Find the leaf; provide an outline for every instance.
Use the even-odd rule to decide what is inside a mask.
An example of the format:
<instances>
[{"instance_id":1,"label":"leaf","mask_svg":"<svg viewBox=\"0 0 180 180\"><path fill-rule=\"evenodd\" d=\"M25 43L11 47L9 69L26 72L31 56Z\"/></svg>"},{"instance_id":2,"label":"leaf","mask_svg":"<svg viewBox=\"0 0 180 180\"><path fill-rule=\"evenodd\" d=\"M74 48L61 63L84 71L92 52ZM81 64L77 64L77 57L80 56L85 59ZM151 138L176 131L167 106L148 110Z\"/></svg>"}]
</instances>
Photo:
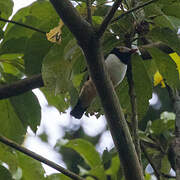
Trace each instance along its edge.
<instances>
[{"instance_id":1,"label":"leaf","mask_svg":"<svg viewBox=\"0 0 180 180\"><path fill-rule=\"evenodd\" d=\"M111 165L109 168L109 169L106 170L106 174L109 175L116 175L118 173L120 166L120 162L119 157L117 154L116 156L112 158Z\"/></svg>"},{"instance_id":2,"label":"leaf","mask_svg":"<svg viewBox=\"0 0 180 180\"><path fill-rule=\"evenodd\" d=\"M173 16L168 16L168 18L175 28L176 32L177 32L180 26L180 18L177 18Z\"/></svg>"},{"instance_id":3,"label":"leaf","mask_svg":"<svg viewBox=\"0 0 180 180\"><path fill-rule=\"evenodd\" d=\"M19 166L22 170L22 179L29 180L35 179L40 180L44 180L44 176L45 172L43 168L41 163L36 160L35 160L30 157L19 152L17 153L18 155L18 164Z\"/></svg>"},{"instance_id":4,"label":"leaf","mask_svg":"<svg viewBox=\"0 0 180 180\"><path fill-rule=\"evenodd\" d=\"M48 52L50 48L53 45L48 41L47 41L46 37L41 35L40 33L33 33L32 37L30 38L29 39L26 44L26 48L24 52L25 53L24 57L25 65L25 70L28 75L31 75L40 73L41 71L43 59Z\"/></svg>"},{"instance_id":5,"label":"leaf","mask_svg":"<svg viewBox=\"0 0 180 180\"><path fill-rule=\"evenodd\" d=\"M49 2L43 1L38 1L26 7L21 9L13 16L12 20L15 21L20 22L20 23L34 27L46 32L53 28L58 22L59 18L58 16ZM5 31L3 42L2 41L1 46L0 53L24 53L24 52L26 48L26 44L28 40L32 35L34 33L36 33L36 31L26 28L9 23ZM36 40L39 41L42 39L45 39L45 33L43 34L38 32L40 37ZM40 43L36 45L38 46L39 45L40 47L41 43ZM28 45L28 52L30 51L29 48L30 48ZM38 55L37 51L36 53L35 51L36 55ZM34 38L36 37L37 39L37 34ZM31 45L32 43L32 38L31 40Z\"/></svg>"},{"instance_id":6,"label":"leaf","mask_svg":"<svg viewBox=\"0 0 180 180\"><path fill-rule=\"evenodd\" d=\"M10 149L7 145L0 144L0 161L6 163L8 165L9 169L12 173L16 171L18 166L17 155L16 157L16 152L13 151L11 147Z\"/></svg>"},{"instance_id":7,"label":"leaf","mask_svg":"<svg viewBox=\"0 0 180 180\"><path fill-rule=\"evenodd\" d=\"M94 176L98 179L101 180L102 179L103 180L107 180L107 179L106 175L104 171L104 167L101 165L97 165L97 166L92 168L89 172L89 174L93 175Z\"/></svg>"},{"instance_id":8,"label":"leaf","mask_svg":"<svg viewBox=\"0 0 180 180\"><path fill-rule=\"evenodd\" d=\"M9 17L12 13L14 4L12 0L5 0L7 1L3 0L0 0L0 17L6 19L10 18ZM0 21L0 29L4 27L5 23L5 22Z\"/></svg>"},{"instance_id":9,"label":"leaf","mask_svg":"<svg viewBox=\"0 0 180 180\"><path fill-rule=\"evenodd\" d=\"M180 86L179 81L179 75L177 70L176 65L172 59L171 59L169 55L168 55L156 48L150 48L152 49L148 49L148 50L153 58L161 75L162 75L166 82L168 84L172 87L178 87Z\"/></svg>"},{"instance_id":10,"label":"leaf","mask_svg":"<svg viewBox=\"0 0 180 180\"><path fill-rule=\"evenodd\" d=\"M160 15L162 16L156 16L158 17L154 18L154 22L153 20L154 23L162 28L163 28L167 27L174 31L177 31L176 27L168 16L164 15Z\"/></svg>"},{"instance_id":11,"label":"leaf","mask_svg":"<svg viewBox=\"0 0 180 180\"><path fill-rule=\"evenodd\" d=\"M180 2L176 2L178 3L173 3L170 5L165 5L162 9L162 11L166 14L170 16L173 16L177 18L180 18L180 10L179 12L180 6Z\"/></svg>"},{"instance_id":12,"label":"leaf","mask_svg":"<svg viewBox=\"0 0 180 180\"><path fill-rule=\"evenodd\" d=\"M170 174L169 173L171 169L171 166L167 156L164 156L161 161L161 172L166 174Z\"/></svg>"},{"instance_id":13,"label":"leaf","mask_svg":"<svg viewBox=\"0 0 180 180\"><path fill-rule=\"evenodd\" d=\"M144 131L140 131L140 129L138 133L140 139L145 142L146 142L150 143L155 144L155 142L147 136L147 135Z\"/></svg>"},{"instance_id":14,"label":"leaf","mask_svg":"<svg viewBox=\"0 0 180 180\"><path fill-rule=\"evenodd\" d=\"M48 105L53 106L54 106L61 112L65 112L65 111L69 106L68 107L66 100L65 102L65 98L66 96L64 94L56 95L52 92L51 93L48 89L47 91L47 88L41 88L41 90L45 96L48 102Z\"/></svg>"},{"instance_id":15,"label":"leaf","mask_svg":"<svg viewBox=\"0 0 180 180\"><path fill-rule=\"evenodd\" d=\"M46 177L45 179L48 180L72 180L72 179L64 175L59 173L60 174L52 174Z\"/></svg>"},{"instance_id":16,"label":"leaf","mask_svg":"<svg viewBox=\"0 0 180 180\"><path fill-rule=\"evenodd\" d=\"M48 41L59 44L61 43L61 33L62 35L61 29L63 25L63 21L61 20L60 19L59 25L56 27L52 29L51 29L49 33L46 33L46 38L47 36Z\"/></svg>"},{"instance_id":17,"label":"leaf","mask_svg":"<svg viewBox=\"0 0 180 180\"><path fill-rule=\"evenodd\" d=\"M101 165L102 162L101 161L100 156L97 151L96 151L94 146L89 142L85 140L81 139L74 139L76 140L71 140L66 144L63 146L70 148L71 148L77 152L83 157L86 162L91 168L95 168Z\"/></svg>"},{"instance_id":18,"label":"leaf","mask_svg":"<svg viewBox=\"0 0 180 180\"><path fill-rule=\"evenodd\" d=\"M162 89L163 88L166 87L165 84L165 83L162 76L159 72L158 70L154 75L154 86L156 86L160 84L161 84Z\"/></svg>"},{"instance_id":19,"label":"leaf","mask_svg":"<svg viewBox=\"0 0 180 180\"><path fill-rule=\"evenodd\" d=\"M66 59L64 52L64 48L68 45L69 41L72 39L72 35L67 28L65 28L63 29L62 38L62 43L59 45L54 45L45 57L43 63L42 70L42 74L45 85L50 92L51 90L54 94L55 95L62 93L66 93L68 91L69 87L69 83L71 76L72 62L70 58Z\"/></svg>"},{"instance_id":20,"label":"leaf","mask_svg":"<svg viewBox=\"0 0 180 180\"><path fill-rule=\"evenodd\" d=\"M27 128L28 124L34 132L35 134L37 130L37 126L40 125L41 115L41 108L38 100L36 96L30 91L18 96L12 97L11 96L10 101L14 109L14 110L21 121L22 125L23 123L24 128Z\"/></svg>"},{"instance_id":21,"label":"leaf","mask_svg":"<svg viewBox=\"0 0 180 180\"><path fill-rule=\"evenodd\" d=\"M119 100L125 114L131 114L131 108L130 99L128 91L129 89L127 79L125 78L116 89L116 92L118 96Z\"/></svg>"},{"instance_id":22,"label":"leaf","mask_svg":"<svg viewBox=\"0 0 180 180\"><path fill-rule=\"evenodd\" d=\"M166 28L160 28L156 27L151 30L149 34L152 39L156 41L160 41L166 44L179 54L180 54L180 39L178 37L176 32L171 30L172 29Z\"/></svg>"},{"instance_id":23,"label":"leaf","mask_svg":"<svg viewBox=\"0 0 180 180\"><path fill-rule=\"evenodd\" d=\"M151 129L152 130L154 134L158 135L162 135L164 133L169 130L173 131L174 129L174 122L176 121L172 120L168 120L158 119L159 120L154 120L152 124Z\"/></svg>"},{"instance_id":24,"label":"leaf","mask_svg":"<svg viewBox=\"0 0 180 180\"><path fill-rule=\"evenodd\" d=\"M23 141L25 133L26 133L26 128L28 127L24 127L17 115L15 111L14 112L14 108L9 100L1 100L0 103L0 124L1 130L0 128L0 133L6 137L19 143L21 143Z\"/></svg>"},{"instance_id":25,"label":"leaf","mask_svg":"<svg viewBox=\"0 0 180 180\"><path fill-rule=\"evenodd\" d=\"M180 56L176 53L172 53L168 55L174 60L175 64L176 63L179 74L179 80L180 78Z\"/></svg>"},{"instance_id":26,"label":"leaf","mask_svg":"<svg viewBox=\"0 0 180 180\"><path fill-rule=\"evenodd\" d=\"M3 166L0 165L0 179L5 180L13 180L12 177L12 176L8 169Z\"/></svg>"},{"instance_id":27,"label":"leaf","mask_svg":"<svg viewBox=\"0 0 180 180\"><path fill-rule=\"evenodd\" d=\"M144 65L144 63L140 56L136 55L134 56L132 56L132 68L134 83L135 91L137 99L137 106L139 118L139 120L143 118L143 117L147 111L149 107L149 100L151 99L152 95L152 83L151 79L150 79L148 74Z\"/></svg>"}]
</instances>

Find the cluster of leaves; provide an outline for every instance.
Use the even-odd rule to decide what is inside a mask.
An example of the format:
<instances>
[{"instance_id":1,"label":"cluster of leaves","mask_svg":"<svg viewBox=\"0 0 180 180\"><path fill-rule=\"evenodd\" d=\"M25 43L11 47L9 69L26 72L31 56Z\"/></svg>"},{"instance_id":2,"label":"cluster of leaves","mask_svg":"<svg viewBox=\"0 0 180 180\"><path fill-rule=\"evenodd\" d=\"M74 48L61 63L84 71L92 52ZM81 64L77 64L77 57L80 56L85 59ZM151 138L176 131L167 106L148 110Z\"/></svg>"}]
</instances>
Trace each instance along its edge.
<instances>
[{"instance_id":1,"label":"cluster of leaves","mask_svg":"<svg viewBox=\"0 0 180 180\"><path fill-rule=\"evenodd\" d=\"M77 101L79 91L83 83L87 78L86 65L83 54L75 39L66 26L62 27L61 44L54 44L48 41L45 34L59 24L59 18L55 11L49 2L45 0L41 0L19 10L12 18L11 20L34 27L41 30L41 32L25 27L10 23L6 27L4 22L0 20L0 80L1 84L9 84L26 76L42 73L43 79L46 87L41 89L50 105L55 106L60 112L64 112L69 106L74 106ZM103 38L103 51L105 55L114 47L118 45L126 45L127 37L130 37L129 41L133 42L136 46L140 46L144 45L144 39L148 42L153 43L160 42L173 49L175 53L170 55L165 53L157 48L151 46L146 49L152 57L151 60L143 60L140 56L136 55L132 57L132 66L134 83L137 99L139 119L146 123L142 125L146 131L142 131L141 135L141 139L153 144L159 142L165 141L163 152L150 149L149 154L155 154L154 160L158 159L159 166L163 173L167 173L169 169L165 171L161 165L167 162L167 151L170 140L170 136L166 137L167 133L172 134L172 121L167 120L171 125L170 127L165 120L156 120L151 123L150 128L147 122L150 118L148 117L149 99L152 97L154 76L158 71L167 84L172 87L180 87L178 70L180 69L180 62L178 54L180 55L180 41L177 36L177 31L180 24L180 2L177 0L168 0L170 1L159 0L143 8L144 12L143 23L136 22L134 19L137 13L127 15L117 21L114 21L108 28ZM40 122L41 116L41 109L38 101L34 93L30 91L21 95L0 101L0 134L1 134L19 143L23 142L28 125L35 133ZM84 171L84 175L90 180L94 176L100 179L106 179L108 175L113 179L119 179L122 177L120 163L116 154L115 155L105 151L102 160L91 144L81 139L69 141L65 146L73 149L83 157L88 168ZM0 160L1 164L0 169L0 179L12 179L12 173L14 179L69 179L60 174L44 177L44 170L39 163L19 153L13 151L2 145L0 147ZM110 7L105 0L97 0L92 3L92 18L95 28L100 24ZM128 84L126 79L115 89L127 117L131 117L131 108L128 91ZM12 15L13 5L13 0L0 0L0 18L7 19ZM97 97L86 113L94 114L98 117L104 112ZM73 1L79 13L85 18L87 17L85 0L79 1ZM119 9L115 15L118 16L125 12ZM9 166L9 170L3 167L1 163L5 163ZM124 3L123 6L127 10L131 5ZM144 138L151 135L152 139ZM147 1L142 0L142 4ZM144 167L148 164L146 161ZM156 127L164 127L160 129ZM146 125L149 129L147 131Z\"/></svg>"}]
</instances>

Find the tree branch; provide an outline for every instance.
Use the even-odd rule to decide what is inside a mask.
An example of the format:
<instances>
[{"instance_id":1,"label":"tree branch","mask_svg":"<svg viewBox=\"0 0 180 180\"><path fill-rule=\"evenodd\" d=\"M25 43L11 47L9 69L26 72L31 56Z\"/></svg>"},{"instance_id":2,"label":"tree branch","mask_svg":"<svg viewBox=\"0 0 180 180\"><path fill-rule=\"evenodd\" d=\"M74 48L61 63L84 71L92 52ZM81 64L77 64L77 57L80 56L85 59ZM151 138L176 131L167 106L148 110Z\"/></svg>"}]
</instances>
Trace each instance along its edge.
<instances>
[{"instance_id":1,"label":"tree branch","mask_svg":"<svg viewBox=\"0 0 180 180\"><path fill-rule=\"evenodd\" d=\"M135 146L136 150L140 163L141 163L141 153L140 142L138 132L138 121L137 104L136 94L135 91L134 84L132 72L132 66L131 62L129 62L126 77L127 75L127 79L129 87L129 93L131 105L132 113L132 119L131 117L132 123L132 130L134 141Z\"/></svg>"},{"instance_id":2,"label":"tree branch","mask_svg":"<svg viewBox=\"0 0 180 180\"><path fill-rule=\"evenodd\" d=\"M175 164L176 178L179 179L180 179L180 98L179 91L175 88L176 89L172 89L167 83L166 86L166 87L168 91L170 99L171 99L174 109L175 115L176 115L175 124L175 137L172 143L174 145L172 146L174 153Z\"/></svg>"},{"instance_id":3,"label":"tree branch","mask_svg":"<svg viewBox=\"0 0 180 180\"><path fill-rule=\"evenodd\" d=\"M0 17L0 21L11 23L18 25L22 27L30 29L34 31L36 31L43 34L45 34L47 33L41 30L28 25L26 25L22 23L17 22L12 20L7 20L3 18Z\"/></svg>"},{"instance_id":4,"label":"tree branch","mask_svg":"<svg viewBox=\"0 0 180 180\"><path fill-rule=\"evenodd\" d=\"M103 34L107 28L107 27L111 21L116 11L120 5L122 1L123 0L116 0L108 13L105 17L101 25L100 26L100 27L97 33L98 37L100 38Z\"/></svg>"},{"instance_id":5,"label":"tree branch","mask_svg":"<svg viewBox=\"0 0 180 180\"><path fill-rule=\"evenodd\" d=\"M123 114L119 101L109 77L104 61L100 39L96 32L92 26L81 17L76 10L72 5L69 0L61 1L63 0L50 0L52 4L63 21L74 35L79 42L78 42L82 49L86 58L91 77L95 85L103 107L104 109L108 124L116 147L124 169L125 177L128 180L136 179L137 180L143 180L144 178L141 167L139 163L135 149L129 132L128 127ZM107 21L101 30L101 36L104 32L109 22L114 14L110 12L110 16L105 16L108 17ZM111 12L115 12L120 1L116 1L117 5L112 7L115 9Z\"/></svg>"},{"instance_id":6,"label":"tree branch","mask_svg":"<svg viewBox=\"0 0 180 180\"><path fill-rule=\"evenodd\" d=\"M39 75L35 75L29 78L26 78L10 84L4 85L0 85L0 99L5 99L10 97L19 95L33 89L42 87L44 86L41 74L37 74ZM144 45L140 47L139 48L141 52L141 56L143 59L144 60L148 60L152 58L148 52L144 50L147 48L156 47L160 49L164 52L168 54L174 52L172 49L165 45L159 42L155 43L149 44L148 45Z\"/></svg>"},{"instance_id":7,"label":"tree branch","mask_svg":"<svg viewBox=\"0 0 180 180\"><path fill-rule=\"evenodd\" d=\"M91 0L86 0L87 10L87 19L90 24L92 24L92 20L91 7Z\"/></svg>"},{"instance_id":8,"label":"tree branch","mask_svg":"<svg viewBox=\"0 0 180 180\"><path fill-rule=\"evenodd\" d=\"M135 11L148 5L158 0L151 0L147 2L142 4L143 5L140 5L129 10L123 13L119 16L115 18L110 22L113 23L116 21L117 21L122 18L126 15L131 13Z\"/></svg>"},{"instance_id":9,"label":"tree branch","mask_svg":"<svg viewBox=\"0 0 180 180\"><path fill-rule=\"evenodd\" d=\"M85 180L76 174L66 169L65 169L59 165L39 155L16 143L0 135L0 142L1 142L6 145L11 147L27 155L32 158L49 166L53 168L67 176L75 180Z\"/></svg>"},{"instance_id":10,"label":"tree branch","mask_svg":"<svg viewBox=\"0 0 180 180\"><path fill-rule=\"evenodd\" d=\"M37 74L39 75L35 75L29 78L26 78L15 82L10 84L4 85L0 85L0 99L10 98L8 97L10 97L19 95L33 89L38 88L44 86L44 85L41 74Z\"/></svg>"}]
</instances>

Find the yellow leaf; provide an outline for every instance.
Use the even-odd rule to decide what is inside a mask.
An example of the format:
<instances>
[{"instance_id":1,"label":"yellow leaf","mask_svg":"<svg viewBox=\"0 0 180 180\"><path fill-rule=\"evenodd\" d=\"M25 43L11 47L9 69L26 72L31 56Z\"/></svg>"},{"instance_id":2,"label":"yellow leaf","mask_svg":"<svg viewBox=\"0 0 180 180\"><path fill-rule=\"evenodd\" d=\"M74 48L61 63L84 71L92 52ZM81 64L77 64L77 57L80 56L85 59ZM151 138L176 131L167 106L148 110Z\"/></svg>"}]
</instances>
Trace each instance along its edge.
<instances>
[{"instance_id":1,"label":"yellow leaf","mask_svg":"<svg viewBox=\"0 0 180 180\"><path fill-rule=\"evenodd\" d=\"M175 52L168 55L170 55L170 56L174 61L176 63L179 74L179 79L180 77L180 56L176 53Z\"/></svg>"},{"instance_id":2,"label":"yellow leaf","mask_svg":"<svg viewBox=\"0 0 180 180\"><path fill-rule=\"evenodd\" d=\"M156 85L161 84L162 89L163 88L166 87L162 76L159 72L160 71L157 71L154 76L154 86L158 86Z\"/></svg>"},{"instance_id":3,"label":"yellow leaf","mask_svg":"<svg viewBox=\"0 0 180 180\"><path fill-rule=\"evenodd\" d=\"M47 36L48 41L59 44L61 43L61 36L62 32L61 29L63 25L63 21L61 20L60 19L59 25L56 27L52 29L51 29L49 33L46 33L46 38Z\"/></svg>"}]
</instances>

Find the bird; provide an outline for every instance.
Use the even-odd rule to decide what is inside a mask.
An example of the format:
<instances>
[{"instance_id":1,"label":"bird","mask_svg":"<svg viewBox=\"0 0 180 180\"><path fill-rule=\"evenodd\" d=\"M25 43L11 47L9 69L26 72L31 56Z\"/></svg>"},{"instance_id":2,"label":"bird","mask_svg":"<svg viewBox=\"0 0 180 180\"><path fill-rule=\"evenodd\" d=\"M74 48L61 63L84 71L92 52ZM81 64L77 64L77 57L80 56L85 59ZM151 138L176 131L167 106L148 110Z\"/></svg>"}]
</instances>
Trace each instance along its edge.
<instances>
[{"instance_id":1,"label":"bird","mask_svg":"<svg viewBox=\"0 0 180 180\"><path fill-rule=\"evenodd\" d=\"M105 64L109 73L111 81L112 81L114 87L118 86L121 83L125 76L127 70L127 66L131 58L131 55L137 51L137 49L131 49L127 47L122 46L118 46L118 47L113 48L106 58L105 59ZM77 102L73 109L71 110L70 115L76 118L77 119L81 119L84 113L90 105L97 94L96 88L91 78L84 83L84 84L80 92L80 94Z\"/></svg>"}]
</instances>

